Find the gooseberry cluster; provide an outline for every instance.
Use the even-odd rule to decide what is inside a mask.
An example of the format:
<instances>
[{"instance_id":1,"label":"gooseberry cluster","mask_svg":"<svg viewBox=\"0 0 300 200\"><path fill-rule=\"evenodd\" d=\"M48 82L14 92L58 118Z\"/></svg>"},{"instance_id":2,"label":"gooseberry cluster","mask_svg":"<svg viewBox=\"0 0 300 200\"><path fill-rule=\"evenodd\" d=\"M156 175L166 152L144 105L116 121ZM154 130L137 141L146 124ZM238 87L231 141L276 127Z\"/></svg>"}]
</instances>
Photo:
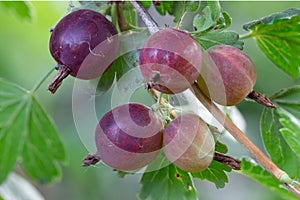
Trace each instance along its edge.
<instances>
[{"instance_id":1,"label":"gooseberry cluster","mask_svg":"<svg viewBox=\"0 0 300 200\"><path fill-rule=\"evenodd\" d=\"M156 158L162 148L165 156L180 169L191 172L198 172L208 167L213 159L215 140L206 123L197 115L190 113L184 113L176 117L164 127L164 123L156 113L144 105L137 103L128 103L116 107L105 114L99 122L96 128L95 135L97 150L96 154L89 154L83 161L84 166L95 164L101 159L107 165L117 170L128 171L139 169L147 165ZM234 105L240 102L251 92L256 80L255 68L250 58L237 48L226 45L216 45L203 52L196 40L188 33L181 30L170 28L164 28L149 37L140 51L139 64L140 69L149 90L155 90L167 94L174 94L182 92L190 88L192 84L198 84L201 90L213 101L226 106ZM117 55L118 51L118 41L117 32L113 24L98 12L82 9L71 13L63 18L55 27L50 38L50 51L57 63L58 75L49 86L49 90L54 93L63 79L69 74L81 79L93 79L98 77L107 70Z\"/></svg>"},{"instance_id":2,"label":"gooseberry cluster","mask_svg":"<svg viewBox=\"0 0 300 200\"><path fill-rule=\"evenodd\" d=\"M89 154L83 161L83 166L94 164L100 159L106 164L114 169L125 171L135 170L145 166L155 159L162 147L164 147L164 152L169 161L173 162L176 166L186 171L193 172L201 171L209 166L213 158L215 141L206 124L200 117L194 114L182 114L167 125L165 129L162 122L156 114L149 108L141 104L135 103L129 103L118 106L107 112L99 122L96 129L95 138L97 149L97 153L93 155Z\"/></svg>"}]
</instances>

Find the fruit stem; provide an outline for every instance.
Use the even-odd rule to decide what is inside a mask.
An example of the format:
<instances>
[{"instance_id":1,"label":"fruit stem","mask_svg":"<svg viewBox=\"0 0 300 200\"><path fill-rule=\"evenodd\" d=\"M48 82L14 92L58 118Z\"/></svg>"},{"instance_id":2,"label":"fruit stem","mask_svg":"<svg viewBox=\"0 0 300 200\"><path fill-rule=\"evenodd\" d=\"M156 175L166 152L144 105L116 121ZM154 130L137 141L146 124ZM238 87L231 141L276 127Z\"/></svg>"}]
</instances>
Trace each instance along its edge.
<instances>
[{"instance_id":1,"label":"fruit stem","mask_svg":"<svg viewBox=\"0 0 300 200\"><path fill-rule=\"evenodd\" d=\"M159 31L159 27L149 14L140 3L140 2L135 1L131 0L130 2L135 9L136 9L137 13L141 18L147 27L150 33L153 34L158 31Z\"/></svg>"},{"instance_id":2,"label":"fruit stem","mask_svg":"<svg viewBox=\"0 0 300 200\"><path fill-rule=\"evenodd\" d=\"M60 65L57 67L55 68L58 68L58 72L51 81L49 85L48 86L48 90L53 94L54 94L61 84L64 78L65 79L70 73L70 69L65 66Z\"/></svg>"},{"instance_id":3,"label":"fruit stem","mask_svg":"<svg viewBox=\"0 0 300 200\"><path fill-rule=\"evenodd\" d=\"M194 91L195 95L198 99L206 108L223 126L248 152L258 163L270 173L278 180L286 185L287 184L292 184L291 181L286 182L287 179L291 180L287 174L287 173L282 170L267 157L249 138L220 110L200 89L198 85L195 82L192 86L192 90ZM296 196L300 197L299 190L298 194L292 191Z\"/></svg>"},{"instance_id":4,"label":"fruit stem","mask_svg":"<svg viewBox=\"0 0 300 200\"><path fill-rule=\"evenodd\" d=\"M50 75L55 69L55 67L51 67L53 68L50 68L47 72L34 86L30 91L30 93L34 94L40 87L43 83Z\"/></svg>"},{"instance_id":5,"label":"fruit stem","mask_svg":"<svg viewBox=\"0 0 300 200\"><path fill-rule=\"evenodd\" d=\"M156 104L168 104L168 94L166 99L162 97L162 93L161 93L156 90L152 88L152 89L149 90L151 91L152 95L157 102ZM175 111L173 109L171 110L168 109L168 114L167 112L168 117L171 116L169 117L176 118L177 116L177 115Z\"/></svg>"},{"instance_id":6,"label":"fruit stem","mask_svg":"<svg viewBox=\"0 0 300 200\"><path fill-rule=\"evenodd\" d=\"M258 92L254 90L248 95L248 99L249 98L257 102L258 103L270 108L276 108L276 107L271 101L271 100L262 94L261 94Z\"/></svg>"}]
</instances>

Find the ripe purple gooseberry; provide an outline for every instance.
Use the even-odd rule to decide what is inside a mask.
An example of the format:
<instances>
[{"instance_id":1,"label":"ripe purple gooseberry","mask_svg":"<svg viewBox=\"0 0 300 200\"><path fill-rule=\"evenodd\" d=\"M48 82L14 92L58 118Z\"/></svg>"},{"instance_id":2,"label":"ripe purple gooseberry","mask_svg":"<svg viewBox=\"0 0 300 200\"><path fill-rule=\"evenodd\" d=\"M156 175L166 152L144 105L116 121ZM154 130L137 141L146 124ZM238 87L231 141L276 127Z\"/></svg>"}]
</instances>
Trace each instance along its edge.
<instances>
[{"instance_id":1,"label":"ripe purple gooseberry","mask_svg":"<svg viewBox=\"0 0 300 200\"><path fill-rule=\"evenodd\" d=\"M185 32L180 30L169 28L165 28L150 36L141 50L139 60L140 68L143 76L149 88L153 88L161 92L169 94L178 93L182 92L190 87L198 77L199 75L202 63L202 56L201 49L197 42L193 38L192 36Z\"/></svg>"},{"instance_id":2,"label":"ripe purple gooseberry","mask_svg":"<svg viewBox=\"0 0 300 200\"><path fill-rule=\"evenodd\" d=\"M226 106L230 106L235 105L239 103L252 91L256 81L256 70L254 65L250 58L243 52L237 48L227 45L217 45L210 48L205 52L203 54L203 64L202 68L201 73L197 81L200 88L209 98L219 104Z\"/></svg>"},{"instance_id":3,"label":"ripe purple gooseberry","mask_svg":"<svg viewBox=\"0 0 300 200\"><path fill-rule=\"evenodd\" d=\"M47 89L54 93L60 85L63 79L69 75L69 74L80 79L88 80L97 78L106 71L117 56L119 43L117 35L117 31L113 24L102 15L99 13L92 10L84 9L83 9L72 12L61 19L52 31L50 39L49 46L52 57L56 60L57 64L58 73L51 82Z\"/></svg>"},{"instance_id":4,"label":"ripe purple gooseberry","mask_svg":"<svg viewBox=\"0 0 300 200\"><path fill-rule=\"evenodd\" d=\"M147 107L141 104L135 103L127 103L114 108L103 116L103 117L99 122L96 129L95 136L97 149L97 153L93 155L89 154L83 161L83 165L87 166L95 163L100 159L109 166L115 169L125 171L129 171L141 168L145 166L153 160L154 160L162 147L163 135L163 125L160 119Z\"/></svg>"},{"instance_id":5,"label":"ripe purple gooseberry","mask_svg":"<svg viewBox=\"0 0 300 200\"><path fill-rule=\"evenodd\" d=\"M191 172L198 172L203 170L209 166L212 161L214 155L215 143L214 138L205 122L198 116L194 114L190 113L186 113L179 116L167 125L164 134L164 145L165 143L164 151L167 158L179 168L186 171Z\"/></svg>"}]
</instances>

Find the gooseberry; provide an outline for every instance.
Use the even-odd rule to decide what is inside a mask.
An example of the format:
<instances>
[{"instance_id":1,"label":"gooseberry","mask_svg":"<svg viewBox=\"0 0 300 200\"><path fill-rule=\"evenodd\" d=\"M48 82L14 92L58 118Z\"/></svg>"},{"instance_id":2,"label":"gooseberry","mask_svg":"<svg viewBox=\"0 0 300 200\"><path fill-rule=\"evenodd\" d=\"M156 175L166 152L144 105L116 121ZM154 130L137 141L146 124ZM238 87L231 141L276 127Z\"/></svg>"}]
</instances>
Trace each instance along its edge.
<instances>
[{"instance_id":1,"label":"gooseberry","mask_svg":"<svg viewBox=\"0 0 300 200\"><path fill-rule=\"evenodd\" d=\"M95 11L87 9L82 9L72 12L61 19L52 31L50 39L49 46L52 57L56 60L57 64L56 68L60 71L57 74L48 86L48 91L49 89L53 94L61 84L62 80L68 76L69 74L80 79L90 80L98 77L107 70L117 55L118 51L118 42L117 31L114 25L102 15Z\"/></svg>"},{"instance_id":2,"label":"gooseberry","mask_svg":"<svg viewBox=\"0 0 300 200\"><path fill-rule=\"evenodd\" d=\"M215 143L214 138L205 122L198 116L194 114L190 113L186 113L181 115L176 118L166 126L164 133L164 152L169 161L175 164L174 165L183 170L190 172L198 172L203 170L209 166L212 161L214 154L214 149Z\"/></svg>"},{"instance_id":3,"label":"gooseberry","mask_svg":"<svg viewBox=\"0 0 300 200\"><path fill-rule=\"evenodd\" d=\"M254 65L250 58L243 52L239 49L232 46L226 45L217 45L208 49L207 51L203 53L203 64L202 68L201 73L197 81L200 88L209 98L219 104L226 106L230 106L235 105L239 103L252 91L256 81L256 70Z\"/></svg>"},{"instance_id":4,"label":"gooseberry","mask_svg":"<svg viewBox=\"0 0 300 200\"><path fill-rule=\"evenodd\" d=\"M181 30L170 28L166 28L160 30L149 37L140 52L139 61L141 72L148 86L164 93L170 94L183 92L191 86L199 75L202 63L202 55L201 48L191 35Z\"/></svg>"},{"instance_id":5,"label":"gooseberry","mask_svg":"<svg viewBox=\"0 0 300 200\"><path fill-rule=\"evenodd\" d=\"M156 114L152 112L149 108L141 104L135 103L128 103L116 107L104 115L102 119L99 122L96 129L95 136L97 151L96 155L107 165L115 169L125 171L129 171L141 168L150 163L157 155L162 147L163 137L163 124Z\"/></svg>"}]
</instances>

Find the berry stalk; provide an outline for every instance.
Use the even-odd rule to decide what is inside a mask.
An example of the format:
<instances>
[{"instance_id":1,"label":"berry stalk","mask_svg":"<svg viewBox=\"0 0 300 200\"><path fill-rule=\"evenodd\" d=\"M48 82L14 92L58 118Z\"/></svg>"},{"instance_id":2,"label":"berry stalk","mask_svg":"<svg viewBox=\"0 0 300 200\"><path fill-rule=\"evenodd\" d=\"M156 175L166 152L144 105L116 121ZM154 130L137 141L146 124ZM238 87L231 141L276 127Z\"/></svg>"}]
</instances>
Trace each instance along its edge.
<instances>
[{"instance_id":1,"label":"berry stalk","mask_svg":"<svg viewBox=\"0 0 300 200\"><path fill-rule=\"evenodd\" d=\"M254 90L248 95L248 99L249 98L255 101L260 104L270 108L276 108L276 106L272 103L270 99L265 96Z\"/></svg>"},{"instance_id":2,"label":"berry stalk","mask_svg":"<svg viewBox=\"0 0 300 200\"><path fill-rule=\"evenodd\" d=\"M70 73L70 69L65 66L59 66L58 71L58 72L51 81L48 87L48 89L53 95L59 87L62 83L62 82Z\"/></svg>"},{"instance_id":3,"label":"berry stalk","mask_svg":"<svg viewBox=\"0 0 300 200\"><path fill-rule=\"evenodd\" d=\"M40 87L44 82L50 75L55 69L55 67L51 67L53 68L50 68L46 74L41 78L31 90L30 92L33 93L35 93Z\"/></svg>"}]
</instances>

